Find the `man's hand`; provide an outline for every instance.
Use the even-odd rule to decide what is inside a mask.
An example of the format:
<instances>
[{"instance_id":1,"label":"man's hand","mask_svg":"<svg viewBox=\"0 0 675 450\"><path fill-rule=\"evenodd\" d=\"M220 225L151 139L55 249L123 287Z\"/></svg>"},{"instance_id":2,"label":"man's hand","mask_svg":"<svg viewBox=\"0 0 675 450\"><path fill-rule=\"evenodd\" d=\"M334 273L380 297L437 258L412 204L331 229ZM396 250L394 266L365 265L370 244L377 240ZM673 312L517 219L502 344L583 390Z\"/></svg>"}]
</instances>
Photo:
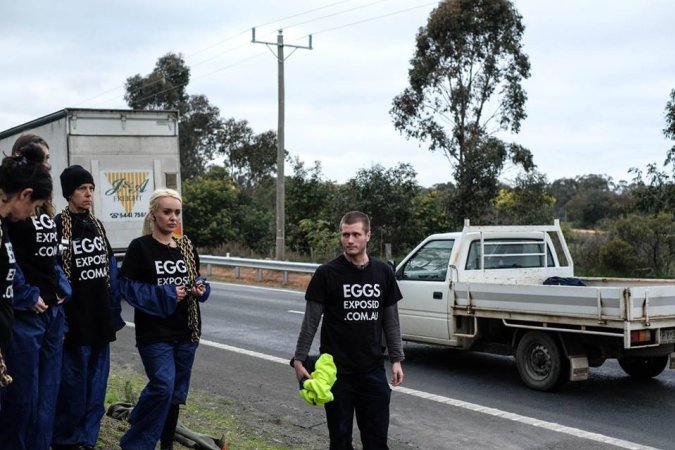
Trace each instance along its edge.
<instances>
[{"instance_id":1,"label":"man's hand","mask_svg":"<svg viewBox=\"0 0 675 450\"><path fill-rule=\"evenodd\" d=\"M304 366L302 361L296 360L294 360L294 362L293 366L295 370L296 374L296 377L298 381L302 380L304 378L311 378L311 376Z\"/></svg>"},{"instance_id":2,"label":"man's hand","mask_svg":"<svg viewBox=\"0 0 675 450\"><path fill-rule=\"evenodd\" d=\"M398 386L402 383L404 378L404 374L400 362L396 362L392 363L392 377L391 384L394 386Z\"/></svg>"}]
</instances>

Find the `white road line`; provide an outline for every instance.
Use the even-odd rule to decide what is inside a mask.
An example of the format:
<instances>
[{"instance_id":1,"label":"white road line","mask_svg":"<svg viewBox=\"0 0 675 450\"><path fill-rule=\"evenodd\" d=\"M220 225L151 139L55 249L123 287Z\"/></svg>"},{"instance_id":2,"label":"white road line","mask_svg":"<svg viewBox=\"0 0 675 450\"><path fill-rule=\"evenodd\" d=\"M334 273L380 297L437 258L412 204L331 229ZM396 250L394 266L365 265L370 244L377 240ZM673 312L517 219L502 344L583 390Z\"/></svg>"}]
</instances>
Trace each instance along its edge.
<instances>
[{"instance_id":1,"label":"white road line","mask_svg":"<svg viewBox=\"0 0 675 450\"><path fill-rule=\"evenodd\" d=\"M289 364L289 359L285 359L257 352L235 347L220 343L204 339L199 340L200 345L204 345L216 348L262 359L278 363ZM135 329L135 324L132 322L126 322L127 326Z\"/></svg>"},{"instance_id":2,"label":"white road line","mask_svg":"<svg viewBox=\"0 0 675 450\"><path fill-rule=\"evenodd\" d=\"M497 409L438 395L433 394L422 391L399 386L392 388L395 392L428 400L508 420L589 440L631 450L657 450L656 448L587 431L537 419ZM288 365L290 360L231 346L212 341L201 339L200 344L281 364ZM127 321L127 326L134 327L133 323Z\"/></svg>"},{"instance_id":3,"label":"white road line","mask_svg":"<svg viewBox=\"0 0 675 450\"><path fill-rule=\"evenodd\" d=\"M287 312L295 314L304 314L304 311L290 310L287 311Z\"/></svg>"},{"instance_id":4,"label":"white road line","mask_svg":"<svg viewBox=\"0 0 675 450\"><path fill-rule=\"evenodd\" d=\"M656 450L655 448L587 431L537 419L484 406L459 400L428 393L421 391L399 386L400 387L392 387L394 391L428 400L461 408L468 410L525 424L578 437L627 449L638 450Z\"/></svg>"},{"instance_id":5,"label":"white road line","mask_svg":"<svg viewBox=\"0 0 675 450\"><path fill-rule=\"evenodd\" d=\"M200 345L205 345L249 356L274 362L280 363L285 365L289 365L289 359L285 359L261 353L240 348L227 345L212 341L201 339L200 341Z\"/></svg>"}]
</instances>

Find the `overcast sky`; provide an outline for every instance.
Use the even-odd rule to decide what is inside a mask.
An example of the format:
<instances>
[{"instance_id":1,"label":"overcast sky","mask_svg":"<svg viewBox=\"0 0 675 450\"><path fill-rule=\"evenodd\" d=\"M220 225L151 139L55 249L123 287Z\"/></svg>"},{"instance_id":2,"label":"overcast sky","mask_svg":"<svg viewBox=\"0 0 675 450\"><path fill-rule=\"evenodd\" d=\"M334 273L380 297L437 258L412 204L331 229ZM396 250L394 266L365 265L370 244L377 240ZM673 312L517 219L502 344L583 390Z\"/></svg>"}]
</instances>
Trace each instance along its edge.
<instances>
[{"instance_id":1,"label":"overcast sky","mask_svg":"<svg viewBox=\"0 0 675 450\"><path fill-rule=\"evenodd\" d=\"M390 168L401 162L413 164L423 187L451 180L451 166L445 158L402 136L394 129L389 111L392 99L405 88L417 29L424 25L436 2L417 0L295 0L275 1L75 0L69 1L1 0L0 19L0 131L67 107L126 108L123 85L126 78L135 74L148 75L161 55L171 52L181 53L192 70L188 94L205 94L225 118L246 119L257 133L277 128L277 65L272 51L264 45L251 43L251 27L257 27L257 40L276 41L277 30L283 27L286 44L308 45L307 34L313 34L313 50L298 50L286 59L286 149L310 166L319 159L325 178L343 183L359 170L377 164ZM675 2L671 0L515 0L525 24L524 49L530 59L532 77L525 82L528 115L518 136L501 136L531 149L539 170L551 180L594 173L611 176L615 181L632 179L627 169L661 161L672 144L663 137L664 109L675 80ZM518 173L510 169L503 179L512 180Z\"/></svg>"}]
</instances>

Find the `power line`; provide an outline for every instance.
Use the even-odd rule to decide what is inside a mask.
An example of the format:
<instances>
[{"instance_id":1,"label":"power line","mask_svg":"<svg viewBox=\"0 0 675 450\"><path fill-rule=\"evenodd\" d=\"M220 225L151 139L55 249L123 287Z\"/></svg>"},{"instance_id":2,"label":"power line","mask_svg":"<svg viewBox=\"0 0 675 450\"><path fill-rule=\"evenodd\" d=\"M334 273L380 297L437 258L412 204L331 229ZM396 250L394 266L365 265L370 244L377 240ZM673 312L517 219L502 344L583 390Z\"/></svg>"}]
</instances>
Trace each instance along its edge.
<instances>
[{"instance_id":1,"label":"power line","mask_svg":"<svg viewBox=\"0 0 675 450\"><path fill-rule=\"evenodd\" d=\"M245 33L248 33L248 29L238 33L218 42L218 43L209 46L197 51L186 57L189 58L194 56L214 47L237 37ZM102 93L81 101L77 104L84 104L88 103L88 102L108 93L124 87L126 86L123 84L107 90ZM215 57L208 59L192 65L192 67L197 66L215 58ZM229 49L222 53L227 53L232 50L235 50L244 46L243 44L233 49ZM143 87L148 87L161 80L156 81L146 85ZM134 93L139 90L131 92ZM100 104L100 102L94 105Z\"/></svg>"},{"instance_id":2,"label":"power line","mask_svg":"<svg viewBox=\"0 0 675 450\"><path fill-rule=\"evenodd\" d=\"M294 40L304 39L311 34L314 35L322 33L327 33L357 25L378 20L436 4L438 4L438 1L434 1L375 16L352 22L316 31L303 36ZM283 27L286 29L326 19L358 10L392 0L378 0L366 4L333 13ZM251 57L243 58L225 66L198 76L191 78L191 81L198 80L239 65L243 63L259 57L264 53L260 53ZM262 26L280 22L287 19L305 15L337 5L349 2L350 0L343 0L288 16L277 20L268 22L261 25ZM248 46L247 42L220 52L214 56L190 65L191 68L196 67L213 60L223 55ZM245 32L240 32L216 43L192 53L188 58L203 52L242 35ZM143 101L155 96L186 85L189 83L183 83L149 95L136 101ZM89 101L126 86L122 85L99 94L85 101ZM143 89L163 80L161 79L145 85L144 84ZM94 106L110 101L111 98L95 104ZM132 94L138 92L140 89L132 92Z\"/></svg>"},{"instance_id":3,"label":"power line","mask_svg":"<svg viewBox=\"0 0 675 450\"><path fill-rule=\"evenodd\" d=\"M308 10L258 25L257 27L261 27L308 14L338 5L352 1L353 0L341 0L330 4ZM246 28L246 29L208 46L198 50L186 56L185 59L189 59L195 56L205 52L222 44L249 32L250 28ZM195 67L217 58L222 55L238 49L248 45L248 42L227 50L212 57L190 65L190 67ZM85 104L106 94L125 87L125 85L123 84L107 90L92 97L87 98L78 102L78 104ZM157 82L155 82L144 86L146 87ZM96 105L101 104L101 102L94 104ZM220 71L220 69L212 73Z\"/></svg>"},{"instance_id":4,"label":"power line","mask_svg":"<svg viewBox=\"0 0 675 450\"><path fill-rule=\"evenodd\" d=\"M297 17L331 7L337 5L349 2L353 0L343 0L341 1L335 2L327 5L299 13L269 22L262 24L260 24L252 28L259 28L276 23L292 18ZM380 0L383 1L388 1L386 0Z\"/></svg>"},{"instance_id":5,"label":"power line","mask_svg":"<svg viewBox=\"0 0 675 450\"><path fill-rule=\"evenodd\" d=\"M264 51L256 54L252 56L236 61L231 64L193 78L189 81L185 83L174 85L168 88L151 94L145 97L135 100L141 102L149 99L156 96L187 85L191 81L198 80L212 75L221 71L226 70L246 62L250 60L255 59L266 53ZM157 81L144 85L144 87L150 86L156 83ZM108 100L97 103L96 105L104 103L110 100L109 98ZM133 93L137 92L141 89L139 89L132 92Z\"/></svg>"},{"instance_id":6,"label":"power line","mask_svg":"<svg viewBox=\"0 0 675 450\"><path fill-rule=\"evenodd\" d=\"M346 10L340 11L330 14L312 19L303 22L299 22L294 24L285 26L284 29L287 29L295 27L327 18L333 17L350 12L357 10L362 9L381 3L386 2L392 0L378 0L373 2Z\"/></svg>"},{"instance_id":7,"label":"power line","mask_svg":"<svg viewBox=\"0 0 675 450\"><path fill-rule=\"evenodd\" d=\"M365 19L341 25L334 27L321 30L309 33L313 35L321 33L325 33L348 27L360 24L377 20L406 12L436 4L438 4L438 1L434 1L408 8L377 16L375 16Z\"/></svg>"}]
</instances>

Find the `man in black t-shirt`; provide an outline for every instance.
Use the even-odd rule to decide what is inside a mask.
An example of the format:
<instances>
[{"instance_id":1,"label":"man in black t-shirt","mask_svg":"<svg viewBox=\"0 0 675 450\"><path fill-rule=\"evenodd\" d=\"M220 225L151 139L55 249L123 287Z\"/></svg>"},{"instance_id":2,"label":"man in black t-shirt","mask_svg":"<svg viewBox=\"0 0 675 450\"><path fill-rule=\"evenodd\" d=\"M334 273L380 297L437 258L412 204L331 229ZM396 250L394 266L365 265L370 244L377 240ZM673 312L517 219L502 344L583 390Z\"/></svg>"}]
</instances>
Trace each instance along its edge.
<instances>
[{"instance_id":1,"label":"man in black t-shirt","mask_svg":"<svg viewBox=\"0 0 675 450\"><path fill-rule=\"evenodd\" d=\"M397 303L402 297L390 267L381 261L370 259L366 249L370 236L370 221L366 214L354 210L343 217L340 224L341 241L344 253L332 261L319 267L312 278L306 292L306 310L295 353L293 364L298 380L311 377L303 363L307 358L315 333L323 315L319 352L332 354L337 370L337 380L331 389L335 400L325 405L330 441L330 449L353 449L352 442L353 420L355 413L364 449L386 449L389 420L390 389L384 368L382 351L384 334L392 367L392 385L397 386L404 380L401 362L404 358L402 348Z\"/></svg>"}]
</instances>

